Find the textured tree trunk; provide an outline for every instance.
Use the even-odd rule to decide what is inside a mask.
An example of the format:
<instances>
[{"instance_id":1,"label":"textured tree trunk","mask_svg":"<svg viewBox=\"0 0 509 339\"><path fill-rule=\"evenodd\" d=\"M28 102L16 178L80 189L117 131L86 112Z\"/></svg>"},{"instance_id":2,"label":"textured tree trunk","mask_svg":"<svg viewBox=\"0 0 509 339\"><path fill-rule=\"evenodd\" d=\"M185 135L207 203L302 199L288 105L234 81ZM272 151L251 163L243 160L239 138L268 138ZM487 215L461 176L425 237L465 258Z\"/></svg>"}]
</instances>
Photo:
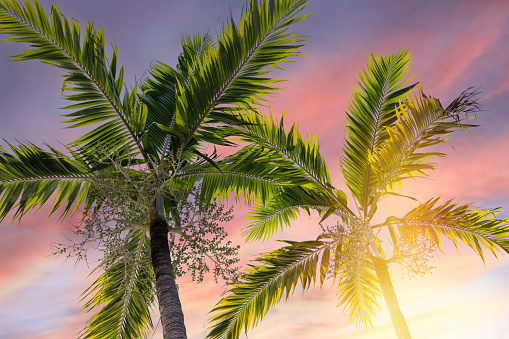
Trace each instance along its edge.
<instances>
[{"instance_id":1,"label":"textured tree trunk","mask_svg":"<svg viewBox=\"0 0 509 339\"><path fill-rule=\"evenodd\" d=\"M150 222L150 230L151 242L150 240L152 263L156 280L156 289L159 306L161 322L163 329L163 339L187 339L184 317L172 269L172 265L168 242L168 230L166 221L159 217L157 217Z\"/></svg>"},{"instance_id":2,"label":"textured tree trunk","mask_svg":"<svg viewBox=\"0 0 509 339\"><path fill-rule=\"evenodd\" d=\"M374 257L373 261L375 269L382 291L383 296L390 314L393 327L399 339L411 339L411 335L408 328L406 321L401 311L389 274L388 267L383 259Z\"/></svg>"}]
</instances>

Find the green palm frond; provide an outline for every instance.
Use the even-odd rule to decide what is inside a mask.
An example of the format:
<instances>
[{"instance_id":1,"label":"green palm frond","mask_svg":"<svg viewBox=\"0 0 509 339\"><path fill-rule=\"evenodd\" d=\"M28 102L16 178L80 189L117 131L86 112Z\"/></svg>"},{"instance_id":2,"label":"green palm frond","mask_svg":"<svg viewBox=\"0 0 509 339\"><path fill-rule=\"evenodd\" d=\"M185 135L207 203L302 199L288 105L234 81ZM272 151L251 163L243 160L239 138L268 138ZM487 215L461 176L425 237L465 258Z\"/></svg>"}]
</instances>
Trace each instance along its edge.
<instances>
[{"instance_id":1,"label":"green palm frond","mask_svg":"<svg viewBox=\"0 0 509 339\"><path fill-rule=\"evenodd\" d=\"M263 70L268 66L275 66L280 62L287 61L297 53L296 49L302 45L302 36L287 31L290 25L306 17L307 15L297 16L307 5L307 0L256 1L251 0L244 10L239 25L232 20L224 25L217 38L217 45L208 49L193 71L188 71L189 78L186 82L178 80L177 89L179 94L176 105L176 124L185 137L184 145L196 134L210 142L221 141L202 128L209 119L215 122L230 118L228 112L238 106L245 106L260 101L262 96L270 94L275 88L270 85L277 81L266 77L270 70Z\"/></svg>"},{"instance_id":2,"label":"green palm frond","mask_svg":"<svg viewBox=\"0 0 509 339\"><path fill-rule=\"evenodd\" d=\"M368 257L363 257L362 267L358 268L358 273L350 274L345 270L341 270L337 273L338 281L338 285L339 305L343 305L349 312L351 321L355 321L358 326L362 327L373 326L372 320L375 316L376 312L380 307L376 299L381 296L380 286L374 268L373 264Z\"/></svg>"},{"instance_id":3,"label":"green palm frond","mask_svg":"<svg viewBox=\"0 0 509 339\"><path fill-rule=\"evenodd\" d=\"M362 209L366 213L376 182L369 163L368 156L379 148L389 137L386 127L392 125L396 120L395 107L399 100L403 99L415 85L403 87L409 80L405 78L411 67L411 54L405 50L401 50L395 53L383 57L379 55L372 55L368 62L368 68L359 74L359 90L354 88L352 98L348 106L344 152L341 163L341 169L345 182Z\"/></svg>"},{"instance_id":4,"label":"green palm frond","mask_svg":"<svg viewBox=\"0 0 509 339\"><path fill-rule=\"evenodd\" d=\"M279 121L273 119L272 115L268 118L255 111L246 111L239 115L239 119L245 123L239 124L231 125L223 129L224 137L231 135L258 146L266 153L268 158L280 167L293 171L292 175L286 175L293 180L302 180L293 184L321 190L328 193L332 196L334 195L329 172L324 158L321 154L317 138L309 135L304 140L295 124L286 132L284 125L284 114ZM337 201L340 205L344 205L346 211L346 201Z\"/></svg>"},{"instance_id":5,"label":"green palm frond","mask_svg":"<svg viewBox=\"0 0 509 339\"><path fill-rule=\"evenodd\" d=\"M317 139L309 135L304 140L299 132L298 127L293 124L289 130L285 131L283 114L279 122L273 119L272 115L268 118L257 112L253 111L248 111L241 115L242 119L247 124L242 124L229 126L232 135L239 137L244 141L253 143L273 152L271 156L272 161L283 167L293 167L301 170L303 174L299 177L308 177L309 184L314 184L320 188L327 190L331 188L330 181L331 183L330 175L323 156L321 154Z\"/></svg>"},{"instance_id":6,"label":"green palm frond","mask_svg":"<svg viewBox=\"0 0 509 339\"><path fill-rule=\"evenodd\" d=\"M81 38L79 22L62 16L56 5L52 5L50 18L48 18L39 2L26 0L21 3L16 0L1 0L0 5L0 34L7 34L14 37L3 41L30 43L30 48L14 56L14 60L29 60L36 59L65 71L64 91L70 92L64 98L77 103L64 107L75 111L64 116L72 118L66 121L73 127L77 127L100 123L100 126L87 133L74 142L91 150L99 144L117 147L127 145L133 148L138 147L141 154L146 155L138 142L134 125L141 125L136 121L132 121L134 107L130 106L133 96L126 92L122 100L120 96L124 86L122 69L117 73L117 51L115 46L110 61L106 58L104 34L100 27L97 32L89 21L86 26L85 33Z\"/></svg>"},{"instance_id":7,"label":"green palm frond","mask_svg":"<svg viewBox=\"0 0 509 339\"><path fill-rule=\"evenodd\" d=\"M204 202L209 202L218 197L225 199L233 192L236 199L243 197L246 202L250 203L254 201L268 202L288 180L283 178L283 173L273 164L267 159L266 154L258 150L246 147L240 151L222 160L216 162L214 166L207 162L197 163L192 164L182 169L182 172L177 175L177 178L188 178L203 179L201 195Z\"/></svg>"},{"instance_id":8,"label":"green palm frond","mask_svg":"<svg viewBox=\"0 0 509 339\"><path fill-rule=\"evenodd\" d=\"M148 109L147 125L148 133L148 138L152 146L159 152L162 150L166 134L160 129L153 125L154 123L173 128L172 124L175 120L176 98L178 94L176 91L176 86L178 81L185 83L189 81L189 72L194 70L198 62L208 50L212 47L213 43L212 36L208 33L202 36L198 35L183 37L182 44L183 51L179 57L177 66L175 69L161 62L156 63L150 67L150 78L144 79L140 86L143 92L140 100L147 105ZM174 133L179 133L177 128Z\"/></svg>"},{"instance_id":9,"label":"green palm frond","mask_svg":"<svg viewBox=\"0 0 509 339\"><path fill-rule=\"evenodd\" d=\"M488 249L495 255L497 250L502 250L509 253L509 218L496 218L502 210L496 209L482 209L472 208L470 204L460 205L459 203L449 200L440 205L437 205L439 198L434 198L418 206L409 212L402 218L390 218L387 222L397 224L400 234L406 234L410 232L415 232L420 233L441 248L440 235L443 235L452 241L456 247L458 240L479 254L484 261L484 256L482 246Z\"/></svg>"},{"instance_id":10,"label":"green palm frond","mask_svg":"<svg viewBox=\"0 0 509 339\"><path fill-rule=\"evenodd\" d=\"M62 213L62 218L69 212L74 203L73 213L80 206L87 196L89 185L86 180L91 178L87 164L75 154L76 158L70 158L50 147L51 152L47 152L32 144L21 144L17 146L8 144L12 152L10 153L4 148L0 146L0 221L4 219L11 210L15 209L11 221L17 218L19 219L27 212L35 208L39 208L56 192L56 197L50 213L52 213L65 202L65 207ZM91 204L89 196L86 203Z\"/></svg>"},{"instance_id":11,"label":"green palm frond","mask_svg":"<svg viewBox=\"0 0 509 339\"><path fill-rule=\"evenodd\" d=\"M183 36L181 40L183 51L178 59L178 63L176 68L182 79L189 81L190 75L186 72L193 71L198 68L200 62L209 50L211 48L215 45L211 34L208 31L205 35L200 35L196 34L192 36Z\"/></svg>"},{"instance_id":12,"label":"green palm frond","mask_svg":"<svg viewBox=\"0 0 509 339\"><path fill-rule=\"evenodd\" d=\"M251 208L249 219L254 220L243 229L243 235L247 240L264 240L269 238L275 234L279 228L282 230L284 226L290 226L290 221L296 219L300 210L304 210L309 214L311 209L317 210L321 214L332 206L335 206L335 201L328 196L315 191L306 189L299 186L291 186L281 189L271 202Z\"/></svg>"},{"instance_id":13,"label":"green palm frond","mask_svg":"<svg viewBox=\"0 0 509 339\"><path fill-rule=\"evenodd\" d=\"M378 197L385 192L399 189L401 180L418 176L425 175L425 171L434 168L434 164L429 162L428 158L435 156L443 156L443 153L435 152L417 152L424 148L433 146L446 141L455 130L466 130L477 125L463 123L470 117L459 117L459 112L452 114L448 109L444 109L438 100L434 98L428 98L421 92L420 96L414 97L408 96L405 100L401 100L396 109L397 122L391 126L386 128L389 136L383 145L369 155L369 162L375 177L378 191ZM475 104L475 100L461 100L464 109ZM467 98L469 93L464 91L458 98Z\"/></svg>"},{"instance_id":14,"label":"green palm frond","mask_svg":"<svg viewBox=\"0 0 509 339\"><path fill-rule=\"evenodd\" d=\"M145 79L141 86L143 94L140 100L148 106L148 111L146 127L148 135L148 139L153 147L159 151L162 149L167 134L160 129L153 125L154 123L169 127L175 114L176 96L175 88L177 81L177 72L169 66L159 62L150 66L150 72L151 78Z\"/></svg>"},{"instance_id":15,"label":"green palm frond","mask_svg":"<svg viewBox=\"0 0 509 339\"><path fill-rule=\"evenodd\" d=\"M83 300L89 298L83 307L89 311L94 311L99 308L101 309L89 319L87 327L82 330L80 338L89 339L120 339L129 338L136 339L149 337L153 328L150 313L154 300L153 274L147 266L140 264L144 257L150 257L149 249L150 245L145 231L134 231L127 234L127 250L131 257L128 261L120 258L111 266L82 294Z\"/></svg>"},{"instance_id":16,"label":"green palm frond","mask_svg":"<svg viewBox=\"0 0 509 339\"><path fill-rule=\"evenodd\" d=\"M209 320L214 323L207 338L218 338L231 339L238 338L242 331L247 331L250 327L254 327L261 320L268 310L279 302L286 290L286 298L293 292L300 280L302 288L306 289L317 280L317 274L328 271L330 247L326 243L319 241L288 242L290 245L268 253L255 260L263 265L253 266L240 277L241 281L233 284L233 287L229 290L229 294L218 303L211 312L218 312ZM319 262L320 252L323 259ZM322 284L323 279L318 278Z\"/></svg>"}]
</instances>

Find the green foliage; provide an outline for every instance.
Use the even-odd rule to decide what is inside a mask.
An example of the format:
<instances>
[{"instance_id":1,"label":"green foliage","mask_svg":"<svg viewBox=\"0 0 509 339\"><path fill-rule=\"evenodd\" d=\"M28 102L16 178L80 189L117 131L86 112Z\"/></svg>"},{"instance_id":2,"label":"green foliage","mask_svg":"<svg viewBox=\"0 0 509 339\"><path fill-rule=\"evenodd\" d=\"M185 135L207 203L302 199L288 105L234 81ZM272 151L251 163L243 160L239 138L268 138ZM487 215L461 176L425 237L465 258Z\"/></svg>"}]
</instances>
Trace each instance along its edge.
<instances>
[{"instance_id":1,"label":"green foliage","mask_svg":"<svg viewBox=\"0 0 509 339\"><path fill-rule=\"evenodd\" d=\"M16 209L11 220L20 219L27 212L35 208L40 208L52 195L57 194L50 213L52 213L65 202L62 217L66 215L74 204L73 213L80 206L85 199L88 189L87 179L90 178L89 169L84 160L74 153L73 159L50 147L51 152L47 152L32 144L21 144L17 146L8 144L12 152L10 153L4 148L0 146L0 221L4 219L11 210Z\"/></svg>"},{"instance_id":2,"label":"green foliage","mask_svg":"<svg viewBox=\"0 0 509 339\"><path fill-rule=\"evenodd\" d=\"M161 126L174 127L177 92L176 91L176 85L179 79L183 82L188 81L189 77L187 72L193 69L198 61L213 44L212 38L210 34L206 34L203 36L196 35L192 37L182 38L182 45L183 51L179 58L176 70L160 61L150 66L150 77L142 80L140 87L144 94L139 98L148 108L148 115L147 120L151 122L147 127L147 137L150 141L150 145L159 152L163 152L163 147L167 134L153 124L160 124ZM181 136L177 129L174 133L179 137ZM167 155L160 155L163 158Z\"/></svg>"},{"instance_id":3,"label":"green foliage","mask_svg":"<svg viewBox=\"0 0 509 339\"><path fill-rule=\"evenodd\" d=\"M214 135L214 131L202 127L208 121L228 123L233 118L229 113L237 105L245 107L260 100L262 96L269 94L276 88L270 85L277 81L266 77L271 71L265 69L267 65L273 66L297 54L296 49L301 46L303 41L300 35L287 32L288 26L305 18L308 15L298 15L307 5L305 0L257 1L251 0L244 9L238 26L231 17L230 22L224 25L217 37L217 44L209 48L195 64L187 64L187 80L177 79L176 124L184 136L184 145L195 136L205 141L222 144L222 140Z\"/></svg>"},{"instance_id":4,"label":"green foliage","mask_svg":"<svg viewBox=\"0 0 509 339\"><path fill-rule=\"evenodd\" d=\"M79 127L99 123L100 125L76 140L74 144L81 145L91 151L99 143L122 147L128 144L131 151L137 147L141 153L145 154L137 143L135 128L141 123L133 121L134 117L132 112L138 109L132 106L134 94L125 93L122 99L121 94L124 86L122 69L117 73L117 53L116 46L109 61L105 54L105 41L103 29L96 31L91 23L87 23L84 36L81 35L79 22L62 16L57 6L53 4L49 19L38 1L25 0L22 6L17 0L2 0L0 4L0 34L12 34L13 38L2 40L12 42L29 42L31 47L14 56L15 61L36 59L65 71L64 90L70 94L64 95L66 99L77 103L64 107L74 111L66 115L72 119L65 121L73 127Z\"/></svg>"},{"instance_id":5,"label":"green foliage","mask_svg":"<svg viewBox=\"0 0 509 339\"><path fill-rule=\"evenodd\" d=\"M327 271L328 266L322 267L323 263L319 263L320 254L328 250L328 245L320 241L293 242L286 241L289 245L259 257L255 261L262 264L247 270L245 274L240 277L240 282L233 284L230 295L222 299L211 312L218 312L211 320L214 324L207 338L238 338L242 331L246 332L250 327L254 327L273 306L279 302L286 291L286 298L294 291L299 281L303 289L309 288L311 284L316 282L318 271ZM326 266L329 261L325 261Z\"/></svg>"},{"instance_id":6,"label":"green foliage","mask_svg":"<svg viewBox=\"0 0 509 339\"><path fill-rule=\"evenodd\" d=\"M389 136L384 144L369 155L369 162L375 178L375 186L379 193L377 199L385 192L392 192L399 189L402 180L408 178L415 178L420 175L424 175L426 170L435 169L434 165L427 160L432 156L445 156L441 152L417 152L422 149L442 143L448 139L455 130L466 130L477 125L464 124L463 122L472 118L470 117L459 117L460 111L453 113L456 119L451 119L452 106L444 109L438 100L434 98L428 98L422 93L417 97L413 98L409 96L398 104L395 109L397 120L394 124L385 128ZM466 93L462 93L457 99L464 101Z\"/></svg>"},{"instance_id":7,"label":"green foliage","mask_svg":"<svg viewBox=\"0 0 509 339\"><path fill-rule=\"evenodd\" d=\"M346 195L341 191L333 188L330 184L330 175L316 139L309 136L304 140L295 124L286 132L284 125L284 115L279 122L270 117L269 119L254 111L244 112L240 117L246 123L242 124L231 125L223 129L224 136L234 135L241 141L251 143L236 154L250 154L252 164L269 173L272 179L279 183L280 189L272 193L271 199L253 209L253 217L255 221L247 226L245 233L248 239L264 239L274 234L279 225L284 224L288 225L290 220L296 217L299 209L303 207L309 214L309 207L322 208L326 210L331 207L339 213L346 214L350 212L347 206Z\"/></svg>"},{"instance_id":8,"label":"green foliage","mask_svg":"<svg viewBox=\"0 0 509 339\"><path fill-rule=\"evenodd\" d=\"M339 269L335 271L338 278L337 290L339 298L339 305L345 305L345 310L348 308L350 316L350 320L355 322L358 326L366 328L368 324L372 327L372 320L375 316L379 306L377 299L381 294L377 276L374 270L372 262L368 257L361 257L362 264L358 269L357 274L351 274L345 269Z\"/></svg>"},{"instance_id":9,"label":"green foliage","mask_svg":"<svg viewBox=\"0 0 509 339\"><path fill-rule=\"evenodd\" d=\"M310 188L315 186L329 189L330 176L323 157L320 153L320 149L317 140L309 135L306 139L302 138L297 127L293 124L289 130L285 131L283 114L279 122L274 120L271 114L270 119L265 117L256 111L248 111L240 115L245 124L232 125L223 130L225 135L234 135L243 141L253 143L262 152L266 154L264 158L270 159L271 163L285 170L287 179L291 184Z\"/></svg>"},{"instance_id":10,"label":"green foliage","mask_svg":"<svg viewBox=\"0 0 509 339\"><path fill-rule=\"evenodd\" d=\"M449 200L437 206L439 198L433 198L409 211L402 219L388 219L389 223L393 220L402 234L414 233L421 234L441 248L440 234L441 234L453 242L456 247L458 240L476 252L484 260L482 247L489 249L495 256L497 251L501 249L505 252L509 253L509 230L508 228L509 218L496 219L501 210L499 209L485 209L471 208L472 204L466 204L462 205Z\"/></svg>"},{"instance_id":11,"label":"green foliage","mask_svg":"<svg viewBox=\"0 0 509 339\"><path fill-rule=\"evenodd\" d=\"M90 339L95 338L144 338L149 336L153 328L150 312L154 299L153 272L149 264L142 262L150 257L150 244L146 232L140 231L129 232L125 240L126 246L122 255L115 258L96 281L82 294L83 300L88 299L83 307L87 312L99 310L88 321L87 327L83 330L80 338ZM105 268L100 265L96 269Z\"/></svg>"},{"instance_id":12,"label":"green foliage","mask_svg":"<svg viewBox=\"0 0 509 339\"><path fill-rule=\"evenodd\" d=\"M249 219L254 220L244 228L243 233L247 240L263 240L267 239L277 232L278 228L282 229L284 225L290 226L290 221L296 219L300 210L303 209L309 214L311 209L316 209L321 213L330 206L334 206L335 201L328 196L320 192L307 189L297 186L294 187L290 186L283 189L276 195L272 201L264 205L259 205L251 208L251 215Z\"/></svg>"},{"instance_id":13,"label":"green foliage","mask_svg":"<svg viewBox=\"0 0 509 339\"><path fill-rule=\"evenodd\" d=\"M253 199L259 199L264 202L269 201L284 183L280 171L277 171L276 167L265 158L264 153L259 150L247 148L243 148L242 150L215 163L216 166L204 161L200 162L196 162L184 169L177 177L186 179L195 178L195 180L203 180L203 189L201 193L201 198L204 202L208 202L217 197L227 199L230 193L233 191L237 199L244 197L249 204Z\"/></svg>"},{"instance_id":14,"label":"green foliage","mask_svg":"<svg viewBox=\"0 0 509 339\"><path fill-rule=\"evenodd\" d=\"M404 98L415 85L403 87L408 81L405 77L409 72L411 65L411 54L405 50L401 50L396 53L383 57L379 55L372 55L368 60L368 68L360 73L358 83L360 90L354 88L352 98L349 104L346 121L346 131L344 153L341 164L341 169L345 182L362 209L365 215L368 213L367 209L373 196L373 190L377 186L369 161L369 155L380 147L389 137L388 130L384 127L393 125L397 118L395 108L398 101Z\"/></svg>"}]
</instances>

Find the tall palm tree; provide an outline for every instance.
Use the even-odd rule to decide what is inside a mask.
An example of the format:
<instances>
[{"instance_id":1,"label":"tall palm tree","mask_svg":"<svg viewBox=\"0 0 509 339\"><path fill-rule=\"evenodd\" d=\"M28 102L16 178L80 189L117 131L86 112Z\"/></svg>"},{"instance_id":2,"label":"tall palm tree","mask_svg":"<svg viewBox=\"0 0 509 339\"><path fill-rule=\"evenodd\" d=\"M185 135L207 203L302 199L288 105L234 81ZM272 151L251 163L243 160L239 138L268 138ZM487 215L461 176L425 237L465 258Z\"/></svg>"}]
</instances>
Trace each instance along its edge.
<instances>
[{"instance_id":1,"label":"tall palm tree","mask_svg":"<svg viewBox=\"0 0 509 339\"><path fill-rule=\"evenodd\" d=\"M49 18L38 1L0 0L0 34L12 35L4 41L29 43L29 47L16 56L14 60L38 60L63 70L65 99L70 100L68 119L69 127L97 126L70 144L67 155L48 146L49 151L29 143L0 148L0 222L11 212L12 220L19 219L29 211L41 207L54 195L55 199L50 212L61 211L63 217L71 215L80 207L85 211L99 211L107 202L95 189L103 183L111 182L129 191L126 201L137 208L138 215L129 220L117 221L125 230L126 251L135 259L123 270L113 263L85 294L91 297L86 307L103 307L90 321L82 336L86 338L138 338L146 335L152 326L149 311L153 298L153 282L144 278L154 276L164 338L186 338L184 319L173 272L167 234L179 233L178 227L169 227L168 220L172 218L176 226L179 218L171 207L175 204L172 188L179 182L191 186L198 181L202 181L201 203L205 204L218 196L225 195L232 190L251 199L269 199L281 184L276 180L279 172L264 168L250 168L246 162L253 154L240 154L221 160L203 153L206 143L232 145L218 132L223 125L245 124L238 111L257 103L274 90L275 79L268 77L272 67L295 56L303 41L301 36L287 31L290 25L307 17L300 12L308 5L306 0L248 1L238 24L232 19L219 30L215 44L209 35L184 39L182 53L175 68L159 62L150 68L150 77L129 91L123 80L123 69L117 67L117 48L113 45L113 53L107 57L103 30L87 22L83 36L78 21L64 17L53 3ZM150 252L153 272L144 271L140 262ZM150 183L148 190L142 183Z\"/></svg>"},{"instance_id":2,"label":"tall palm tree","mask_svg":"<svg viewBox=\"0 0 509 339\"><path fill-rule=\"evenodd\" d=\"M417 261L434 249L440 249L442 235L457 244L458 239L483 257L483 246L494 253L498 250L509 252L509 219L495 219L500 210L474 208L469 204L460 204L451 200L439 203L437 197L419 205L402 216L391 216L377 225L372 222L381 199L391 196L407 197L398 192L404 179L421 177L436 166L429 160L443 154L425 148L443 143L454 131L469 130L476 125L467 124L468 114L480 109L475 91L468 90L462 93L447 107L442 106L439 100L426 97L420 89L415 95L415 84L409 85L407 75L411 67L411 54L402 50L387 56L371 55L367 68L359 74L359 89L355 89L346 114L346 133L341 164L341 172L345 183L353 197L353 202L347 203L347 195L332 185L327 167L314 138L303 139L294 125L286 131L281 117L280 123L252 113L249 117L250 125L231 126L230 129L240 131L252 150L262 150L268 160L285 170L300 184L284 186L275 199L252 209L252 222L245 229L246 239L262 240L272 236L280 227L289 226L299 211L317 211L322 217L321 223L331 222L329 217L336 216L336 226L322 227L323 232L314 239L307 241L287 241L285 246L260 256L232 287L229 292L213 309L211 330L206 338L238 338L241 332L255 326L285 294L287 299L299 282L305 290L318 280L321 287L326 277L333 277L338 290L339 302L349 310L351 320L364 327L371 324L378 306L377 297L383 297L389 311L393 326L398 338L411 338L410 333L398 303L388 270L388 263L417 259L409 268L416 270L427 270Z\"/></svg>"}]
</instances>

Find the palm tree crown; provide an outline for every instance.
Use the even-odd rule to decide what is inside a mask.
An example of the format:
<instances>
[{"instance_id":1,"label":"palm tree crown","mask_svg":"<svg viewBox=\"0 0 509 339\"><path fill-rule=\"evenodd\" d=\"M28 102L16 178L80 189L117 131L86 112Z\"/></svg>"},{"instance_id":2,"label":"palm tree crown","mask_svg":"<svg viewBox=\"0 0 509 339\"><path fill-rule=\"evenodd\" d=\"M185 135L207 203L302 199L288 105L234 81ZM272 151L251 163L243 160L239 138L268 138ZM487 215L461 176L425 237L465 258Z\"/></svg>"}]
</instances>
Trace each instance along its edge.
<instances>
[{"instance_id":1,"label":"palm tree crown","mask_svg":"<svg viewBox=\"0 0 509 339\"><path fill-rule=\"evenodd\" d=\"M430 159L445 155L425 148L445 142L454 131L469 130L477 125L468 124L469 114L480 110L475 91L469 89L460 94L450 105L444 108L438 99L427 97L416 84L408 85L411 56L405 49L389 55L370 55L368 67L359 74L358 89L354 89L346 117L346 133L340 169L345 183L354 199L348 207L346 194L332 186L327 167L315 139L309 137L304 141L294 125L286 132L282 118L280 123L251 114L248 120L257 124L230 127L242 132L242 137L254 151L263 150L267 160L288 173L289 181L270 202L253 207L251 217L253 221L245 228L246 239L262 240L271 236L284 225L289 226L300 210L315 210L322 216L321 223L326 224L331 216L336 216L336 226L322 226L322 233L311 241L287 241L284 247L261 255L231 288L228 294L214 307L209 338L238 338L241 332L255 326L284 295L288 298L299 282L305 290L318 280L321 287L327 277L333 278L338 291L339 303L349 311L351 320L364 327L371 324L379 305L377 299L382 296L386 303L398 338L410 338L410 333L397 301L388 270L390 262L410 263L409 269L421 273L428 269L419 261L436 249L441 249L441 236L449 239L456 245L459 240L483 257L483 246L494 253L500 250L509 252L509 219L496 219L499 209L480 209L451 200L439 203L439 198L433 198L419 205L402 216L390 216L384 222L372 224L380 200L391 195L415 199L398 193L404 179L423 177L434 166Z\"/></svg>"}]
</instances>

